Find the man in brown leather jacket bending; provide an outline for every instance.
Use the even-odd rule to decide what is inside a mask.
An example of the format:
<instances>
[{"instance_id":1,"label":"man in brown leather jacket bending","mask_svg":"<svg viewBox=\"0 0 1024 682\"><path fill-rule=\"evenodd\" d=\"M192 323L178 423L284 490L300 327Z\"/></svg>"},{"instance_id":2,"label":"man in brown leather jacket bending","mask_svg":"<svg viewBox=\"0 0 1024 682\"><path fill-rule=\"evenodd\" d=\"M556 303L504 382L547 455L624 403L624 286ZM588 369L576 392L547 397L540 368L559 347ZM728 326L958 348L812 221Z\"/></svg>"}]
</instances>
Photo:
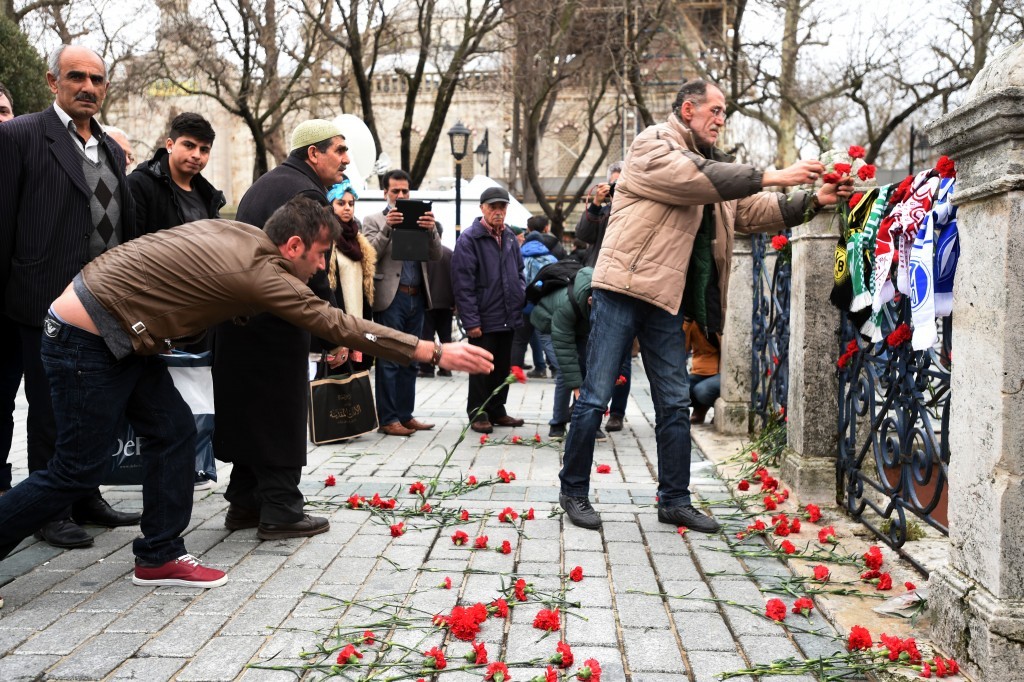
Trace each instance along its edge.
<instances>
[{"instance_id":1,"label":"man in brown leather jacket bending","mask_svg":"<svg viewBox=\"0 0 1024 682\"><path fill-rule=\"evenodd\" d=\"M445 368L484 374L492 370L491 354L466 344L435 344L346 314L314 295L305 282L324 266L324 253L338 237L339 225L331 212L308 198L296 197L275 212L262 229L226 220L200 221L151 234L111 250L89 263L52 305L43 323L42 360L50 383L57 428L57 451L46 469L35 471L0 499L0 558L7 556L21 540L48 521L53 512L66 507L98 485L109 460L108 447L123 415L147 443L146 476L143 486L142 536L134 541L134 584L216 587L227 581L224 572L204 567L185 550L182 534L191 517L196 431L191 412L174 387L165 363L155 356L174 347L193 342L206 328L225 320L269 312L334 343L399 362L433 363Z\"/></svg>"}]
</instances>

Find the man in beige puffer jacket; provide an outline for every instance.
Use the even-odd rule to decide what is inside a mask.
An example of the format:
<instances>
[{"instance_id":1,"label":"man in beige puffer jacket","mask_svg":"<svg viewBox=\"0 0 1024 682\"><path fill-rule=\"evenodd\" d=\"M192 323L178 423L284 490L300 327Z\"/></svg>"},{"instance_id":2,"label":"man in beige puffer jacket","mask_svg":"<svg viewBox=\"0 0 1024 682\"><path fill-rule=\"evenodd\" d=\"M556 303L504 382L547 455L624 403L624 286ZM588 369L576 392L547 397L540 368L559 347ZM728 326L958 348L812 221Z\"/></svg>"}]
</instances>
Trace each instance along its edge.
<instances>
[{"instance_id":1,"label":"man in beige puffer jacket","mask_svg":"<svg viewBox=\"0 0 1024 682\"><path fill-rule=\"evenodd\" d=\"M849 197L853 184L846 177L837 185L825 185L815 193L799 191L791 194L763 191L764 187L788 187L814 183L825 170L818 160L804 160L778 171L763 171L737 162L713 147L725 121L726 101L720 88L703 80L686 81L677 95L669 120L642 131L631 145L616 187L610 219L593 277L592 331L587 350L587 375L574 408L561 471L560 504L575 525L596 530L602 521L588 500L595 435L618 375L618 362L634 337L638 338L655 405L659 489L659 521L703 532L717 532L720 524L692 507L689 488L691 448L688 413L689 401L682 312L698 320L706 334L720 333L727 293L734 232L777 232L805 221L821 208Z\"/></svg>"}]
</instances>

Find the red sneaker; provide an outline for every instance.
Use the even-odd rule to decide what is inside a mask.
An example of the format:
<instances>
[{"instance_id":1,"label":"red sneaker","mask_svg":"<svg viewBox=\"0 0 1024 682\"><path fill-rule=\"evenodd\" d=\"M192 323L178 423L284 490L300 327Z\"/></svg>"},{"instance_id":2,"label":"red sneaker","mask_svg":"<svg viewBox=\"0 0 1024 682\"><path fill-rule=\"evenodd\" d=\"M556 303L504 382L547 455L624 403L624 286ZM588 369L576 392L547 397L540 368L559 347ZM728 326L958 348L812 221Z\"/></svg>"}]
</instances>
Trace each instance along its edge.
<instances>
[{"instance_id":1,"label":"red sneaker","mask_svg":"<svg viewBox=\"0 0 1024 682\"><path fill-rule=\"evenodd\" d=\"M200 565L197 559L188 553L177 559L156 567L135 566L134 575L132 580L135 585L176 586L211 588L223 585L227 580L225 572Z\"/></svg>"}]
</instances>

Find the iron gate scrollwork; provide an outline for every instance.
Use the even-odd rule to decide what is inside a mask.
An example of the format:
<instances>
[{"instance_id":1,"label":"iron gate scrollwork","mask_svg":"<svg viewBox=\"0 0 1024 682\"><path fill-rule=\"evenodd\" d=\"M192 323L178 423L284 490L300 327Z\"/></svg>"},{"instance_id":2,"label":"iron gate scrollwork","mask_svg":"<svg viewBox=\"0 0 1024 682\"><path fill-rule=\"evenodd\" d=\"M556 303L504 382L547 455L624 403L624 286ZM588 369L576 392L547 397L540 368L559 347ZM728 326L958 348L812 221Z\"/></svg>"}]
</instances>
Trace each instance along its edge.
<instances>
[{"instance_id":1,"label":"iron gate scrollwork","mask_svg":"<svg viewBox=\"0 0 1024 682\"><path fill-rule=\"evenodd\" d=\"M915 518L948 535L946 484L950 450L947 436L950 416L951 317L942 318L938 343L932 348L915 352L908 341L892 347L887 340L895 328L910 321L910 300L904 295L884 308L883 342L869 345L861 339L845 312L842 316L842 354L852 339L859 339L859 348L839 372L839 439L837 469L837 500L859 521L898 551L908 539L908 517ZM899 552L924 573L926 569L903 551Z\"/></svg>"},{"instance_id":2,"label":"iron gate scrollwork","mask_svg":"<svg viewBox=\"0 0 1024 682\"><path fill-rule=\"evenodd\" d=\"M784 255L768 247L769 239L764 235L752 235L751 242L753 265L753 293L751 383L751 431L758 431L766 425L770 415L784 413L787 401L788 383L788 364L790 329L790 300L792 267L788 251Z\"/></svg>"}]
</instances>

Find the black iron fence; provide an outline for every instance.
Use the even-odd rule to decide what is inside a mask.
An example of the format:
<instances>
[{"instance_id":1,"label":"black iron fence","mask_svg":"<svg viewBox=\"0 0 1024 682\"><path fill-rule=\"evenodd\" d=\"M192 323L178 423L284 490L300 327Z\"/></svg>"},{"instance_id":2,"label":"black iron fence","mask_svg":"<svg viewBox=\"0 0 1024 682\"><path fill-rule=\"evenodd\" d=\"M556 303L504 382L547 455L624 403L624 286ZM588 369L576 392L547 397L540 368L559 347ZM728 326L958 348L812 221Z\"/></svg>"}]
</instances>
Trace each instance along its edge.
<instances>
[{"instance_id":1,"label":"black iron fence","mask_svg":"<svg viewBox=\"0 0 1024 682\"><path fill-rule=\"evenodd\" d=\"M769 247L769 239L764 235L754 235L751 240L753 259L753 294L751 379L751 429L757 431L764 427L770 415L784 412L787 403L790 318L791 264L788 251L779 252Z\"/></svg>"}]
</instances>

